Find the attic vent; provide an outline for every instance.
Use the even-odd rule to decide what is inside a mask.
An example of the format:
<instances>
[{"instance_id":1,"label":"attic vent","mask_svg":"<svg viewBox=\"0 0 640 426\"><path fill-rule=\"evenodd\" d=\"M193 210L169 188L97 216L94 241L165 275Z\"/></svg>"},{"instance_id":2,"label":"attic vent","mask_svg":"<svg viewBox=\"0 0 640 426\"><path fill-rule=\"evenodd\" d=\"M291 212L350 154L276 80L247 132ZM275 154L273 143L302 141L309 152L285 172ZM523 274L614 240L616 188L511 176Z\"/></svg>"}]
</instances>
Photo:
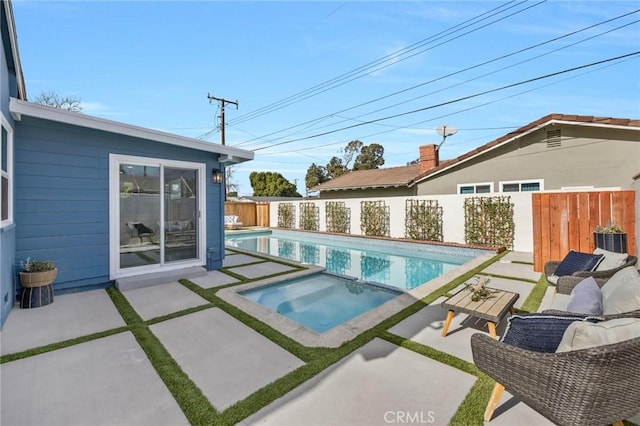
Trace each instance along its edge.
<instances>
[{"instance_id":1,"label":"attic vent","mask_svg":"<svg viewBox=\"0 0 640 426\"><path fill-rule=\"evenodd\" d=\"M555 129L557 130L553 130L547 131L546 144L547 142L547 148L550 148L561 147L561 129Z\"/></svg>"}]
</instances>

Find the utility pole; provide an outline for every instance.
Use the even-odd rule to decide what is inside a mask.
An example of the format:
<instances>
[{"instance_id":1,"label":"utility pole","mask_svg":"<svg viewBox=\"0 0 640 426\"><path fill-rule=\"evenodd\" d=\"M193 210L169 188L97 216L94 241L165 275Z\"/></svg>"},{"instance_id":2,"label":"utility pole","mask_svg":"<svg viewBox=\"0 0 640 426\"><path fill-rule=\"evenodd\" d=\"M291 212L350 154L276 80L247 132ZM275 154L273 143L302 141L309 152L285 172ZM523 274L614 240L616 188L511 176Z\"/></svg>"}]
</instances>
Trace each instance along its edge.
<instances>
[{"instance_id":1,"label":"utility pole","mask_svg":"<svg viewBox=\"0 0 640 426\"><path fill-rule=\"evenodd\" d=\"M223 98L219 98L212 96L208 93L207 97L210 103L215 100L220 103L221 113L220 117L221 121L221 126L220 124L221 132L221 145L225 145L225 104L231 104L236 106L236 109L238 109L238 101L230 101Z\"/></svg>"}]
</instances>

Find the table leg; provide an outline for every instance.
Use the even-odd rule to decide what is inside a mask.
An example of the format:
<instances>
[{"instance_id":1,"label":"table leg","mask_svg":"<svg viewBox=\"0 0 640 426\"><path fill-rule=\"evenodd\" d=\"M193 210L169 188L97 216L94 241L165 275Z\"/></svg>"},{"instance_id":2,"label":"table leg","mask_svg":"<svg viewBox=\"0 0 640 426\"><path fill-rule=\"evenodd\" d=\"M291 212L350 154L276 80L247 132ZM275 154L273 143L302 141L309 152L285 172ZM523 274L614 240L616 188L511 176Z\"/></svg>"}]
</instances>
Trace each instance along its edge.
<instances>
[{"instance_id":1,"label":"table leg","mask_svg":"<svg viewBox=\"0 0 640 426\"><path fill-rule=\"evenodd\" d=\"M493 390L488 404L485 411L484 416L484 421L489 422L500 400L505 388L500 383L496 383Z\"/></svg>"},{"instance_id":2,"label":"table leg","mask_svg":"<svg viewBox=\"0 0 640 426\"><path fill-rule=\"evenodd\" d=\"M497 339L496 327L496 323L489 321L487 321L487 325L489 330L489 333L492 338Z\"/></svg>"},{"instance_id":3,"label":"table leg","mask_svg":"<svg viewBox=\"0 0 640 426\"><path fill-rule=\"evenodd\" d=\"M447 333L451 323L454 316L454 311L449 309L445 323L443 327L442 333L442 337L446 337Z\"/></svg>"}]
</instances>

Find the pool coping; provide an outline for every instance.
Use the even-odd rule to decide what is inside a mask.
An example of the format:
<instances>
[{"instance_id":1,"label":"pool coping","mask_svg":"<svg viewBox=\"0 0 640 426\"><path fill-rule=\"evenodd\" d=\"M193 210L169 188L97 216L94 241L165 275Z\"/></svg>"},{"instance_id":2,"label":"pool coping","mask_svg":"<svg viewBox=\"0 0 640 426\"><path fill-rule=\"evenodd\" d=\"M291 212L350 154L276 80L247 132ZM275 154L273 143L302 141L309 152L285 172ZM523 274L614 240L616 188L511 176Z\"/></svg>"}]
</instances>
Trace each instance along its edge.
<instances>
[{"instance_id":1,"label":"pool coping","mask_svg":"<svg viewBox=\"0 0 640 426\"><path fill-rule=\"evenodd\" d=\"M286 336L307 347L322 347L335 348L352 339L432 293L459 276L475 268L495 256L495 253L485 253L454 269L411 290L407 291L383 304L323 333L318 333L294 321L240 295L240 292L318 273L326 270L327 268L286 260L286 263L297 265L306 269L229 287L220 290L215 294L220 298L273 328ZM252 255L257 253L233 247L227 247L237 252ZM283 259L273 256L260 253L260 257L269 258L282 263Z\"/></svg>"}]
</instances>

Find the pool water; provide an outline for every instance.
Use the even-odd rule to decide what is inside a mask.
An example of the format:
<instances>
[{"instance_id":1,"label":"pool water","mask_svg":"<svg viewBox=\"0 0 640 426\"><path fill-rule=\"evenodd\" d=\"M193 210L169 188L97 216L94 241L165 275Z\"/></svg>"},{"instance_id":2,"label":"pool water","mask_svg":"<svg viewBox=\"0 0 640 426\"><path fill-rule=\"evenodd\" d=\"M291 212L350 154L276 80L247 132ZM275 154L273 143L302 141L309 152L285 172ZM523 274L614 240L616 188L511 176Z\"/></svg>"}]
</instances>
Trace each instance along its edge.
<instances>
[{"instance_id":1,"label":"pool water","mask_svg":"<svg viewBox=\"0 0 640 426\"><path fill-rule=\"evenodd\" d=\"M400 292L385 288L360 282L356 280L325 273L321 273L310 276L290 280L267 286L241 292L241 295L319 333L323 333L372 309L398 296Z\"/></svg>"},{"instance_id":2,"label":"pool water","mask_svg":"<svg viewBox=\"0 0 640 426\"><path fill-rule=\"evenodd\" d=\"M363 281L380 283L406 291L417 287L454 269L478 256L477 252L457 248L456 253L430 252L424 249L425 245L411 244L416 249L398 248L385 241L379 240L356 239L352 242L315 240L311 237L292 237L274 232L274 234L227 236L226 243L231 246L250 251L272 255L282 258L323 267L336 274L355 277Z\"/></svg>"}]
</instances>

